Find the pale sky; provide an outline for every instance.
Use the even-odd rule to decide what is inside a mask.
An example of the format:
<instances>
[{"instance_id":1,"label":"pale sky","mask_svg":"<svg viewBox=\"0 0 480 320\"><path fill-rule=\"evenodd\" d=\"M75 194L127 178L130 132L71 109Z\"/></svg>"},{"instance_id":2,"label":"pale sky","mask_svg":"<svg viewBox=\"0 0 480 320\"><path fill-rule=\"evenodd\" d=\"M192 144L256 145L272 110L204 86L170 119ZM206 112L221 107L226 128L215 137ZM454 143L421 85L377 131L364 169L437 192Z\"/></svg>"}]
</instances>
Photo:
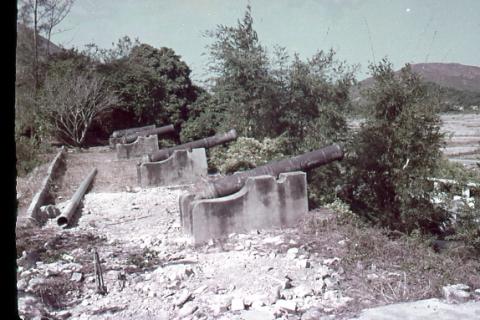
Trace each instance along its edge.
<instances>
[{"instance_id":1,"label":"pale sky","mask_svg":"<svg viewBox=\"0 0 480 320\"><path fill-rule=\"evenodd\" d=\"M480 0L241 0L77 0L71 12L58 29L68 29L51 37L53 42L69 47L83 48L85 44L93 42L104 48L110 48L113 42L126 35L158 48L163 46L172 48L192 69L192 79L197 80L205 78L207 58L202 54L206 52L205 46L212 40L201 36L204 31L214 29L218 25L236 26L237 19L243 17L247 3L251 4L255 27L261 42L272 52L274 44L286 47L290 54L297 52L303 58L311 57L317 50L335 49L339 58L351 64L361 64L357 76L360 80L366 77L367 67L370 62L377 61L386 56L392 61L396 70L406 63L435 62L452 62L480 66Z\"/></svg>"}]
</instances>

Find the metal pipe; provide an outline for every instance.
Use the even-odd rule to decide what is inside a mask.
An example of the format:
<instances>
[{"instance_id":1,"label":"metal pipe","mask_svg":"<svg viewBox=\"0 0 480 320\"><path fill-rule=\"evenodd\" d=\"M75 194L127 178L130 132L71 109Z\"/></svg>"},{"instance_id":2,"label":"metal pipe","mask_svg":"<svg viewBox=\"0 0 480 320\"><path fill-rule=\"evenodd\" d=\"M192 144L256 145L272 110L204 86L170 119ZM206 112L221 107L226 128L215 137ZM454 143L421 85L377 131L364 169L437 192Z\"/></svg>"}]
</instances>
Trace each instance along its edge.
<instances>
[{"instance_id":1,"label":"metal pipe","mask_svg":"<svg viewBox=\"0 0 480 320\"><path fill-rule=\"evenodd\" d=\"M70 200L68 204L62 212L62 213L57 219L57 224L60 226L65 225L65 226L69 224L70 220L77 208L87 190L91 183L97 172L97 168L94 168L87 177L81 184L75 193Z\"/></svg>"},{"instance_id":2,"label":"metal pipe","mask_svg":"<svg viewBox=\"0 0 480 320\"><path fill-rule=\"evenodd\" d=\"M180 145L175 146L168 148L162 149L156 152L145 156L144 158L144 162L155 162L167 159L175 150L189 150L195 148L208 148L224 143L229 142L237 138L237 134L235 130L236 129L232 129L226 133L220 134L187 143Z\"/></svg>"},{"instance_id":3,"label":"metal pipe","mask_svg":"<svg viewBox=\"0 0 480 320\"><path fill-rule=\"evenodd\" d=\"M241 172L212 181L208 183L203 183L193 187L193 191L196 199L205 199L225 196L236 192L242 188L248 177L264 175L269 175L277 177L280 173L287 172L291 172L301 170L307 170L327 164L333 161L343 159L344 153L341 147L337 143L329 146L291 158L273 162L247 171Z\"/></svg>"}]
</instances>

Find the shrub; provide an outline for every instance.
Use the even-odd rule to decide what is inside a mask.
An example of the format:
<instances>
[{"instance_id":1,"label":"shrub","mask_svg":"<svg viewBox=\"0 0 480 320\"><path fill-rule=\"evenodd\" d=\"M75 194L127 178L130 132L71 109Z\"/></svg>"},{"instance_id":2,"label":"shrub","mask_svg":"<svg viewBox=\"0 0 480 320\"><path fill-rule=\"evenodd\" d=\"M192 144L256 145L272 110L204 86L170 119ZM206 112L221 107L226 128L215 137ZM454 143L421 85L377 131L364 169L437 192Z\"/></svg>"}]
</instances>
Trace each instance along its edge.
<instances>
[{"instance_id":1,"label":"shrub","mask_svg":"<svg viewBox=\"0 0 480 320\"><path fill-rule=\"evenodd\" d=\"M211 167L223 173L231 173L242 170L251 169L275 159L279 159L285 156L283 153L285 140L282 137L274 139L266 138L261 142L252 138L240 137L226 148L216 148L211 151Z\"/></svg>"},{"instance_id":2,"label":"shrub","mask_svg":"<svg viewBox=\"0 0 480 320\"><path fill-rule=\"evenodd\" d=\"M408 65L397 74L393 71L392 65L385 60L378 65L371 67L375 81L374 87L366 92L372 116L364 124L354 139L352 147L353 155L350 159L349 184L343 195L354 211L361 214L374 222L393 229L409 233L417 229L430 233L439 233L446 216L446 211L432 205L432 195L428 189L431 184L428 180L434 173L441 155L440 149L443 145L443 136L440 132L440 119L436 112L435 103L418 76L412 72Z\"/></svg>"}]
</instances>

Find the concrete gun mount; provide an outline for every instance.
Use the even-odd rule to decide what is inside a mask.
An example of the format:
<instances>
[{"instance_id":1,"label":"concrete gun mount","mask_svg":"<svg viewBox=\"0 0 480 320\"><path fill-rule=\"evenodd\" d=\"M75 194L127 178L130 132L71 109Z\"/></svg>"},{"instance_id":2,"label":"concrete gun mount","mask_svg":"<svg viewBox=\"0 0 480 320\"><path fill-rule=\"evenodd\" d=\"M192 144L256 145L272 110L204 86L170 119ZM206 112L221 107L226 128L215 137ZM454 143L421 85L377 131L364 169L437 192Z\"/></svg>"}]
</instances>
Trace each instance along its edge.
<instances>
[{"instance_id":1,"label":"concrete gun mount","mask_svg":"<svg viewBox=\"0 0 480 320\"><path fill-rule=\"evenodd\" d=\"M308 211L306 181L306 173L297 171L307 170L322 166L334 161L343 159L344 153L340 145L334 144L323 148L290 158L269 163L251 170L238 173L208 182L202 181L192 186L188 193L182 195L179 201L181 221L184 229L194 237L196 243L200 243L211 238L234 232L241 232L256 228L279 226L291 226L303 213ZM275 180L278 175L279 181Z\"/></svg>"},{"instance_id":2,"label":"concrete gun mount","mask_svg":"<svg viewBox=\"0 0 480 320\"><path fill-rule=\"evenodd\" d=\"M205 148L196 148L198 149L186 150L175 150L171 156L164 160L155 162L146 162L137 164L137 172L138 182L141 187L146 187L170 185L192 184L207 178L207 169L208 171L206 153Z\"/></svg>"},{"instance_id":3,"label":"concrete gun mount","mask_svg":"<svg viewBox=\"0 0 480 320\"><path fill-rule=\"evenodd\" d=\"M144 137L152 135L162 135L170 133L175 131L174 125L169 125L156 128L154 124L149 126L141 127L137 128L123 129L125 130L114 131L109 139L109 145L113 150L117 144L125 144L134 142L138 137L142 136Z\"/></svg>"},{"instance_id":4,"label":"concrete gun mount","mask_svg":"<svg viewBox=\"0 0 480 320\"><path fill-rule=\"evenodd\" d=\"M159 150L158 139L157 135L152 135L147 137L141 136L137 137L135 141L131 143L123 144L120 143L116 144L116 149L117 159L126 159L145 156L143 155L154 152Z\"/></svg>"},{"instance_id":5,"label":"concrete gun mount","mask_svg":"<svg viewBox=\"0 0 480 320\"><path fill-rule=\"evenodd\" d=\"M195 200L194 194L183 194L180 198L180 213L182 225L185 231L193 237L195 244L200 244L210 239L224 236L234 232L247 232L255 229L277 227L292 227L298 222L300 218L308 212L307 187L306 176L305 172L280 173L278 181L275 177L266 175L250 177L246 180L245 185L236 193L220 198Z\"/></svg>"},{"instance_id":6,"label":"concrete gun mount","mask_svg":"<svg viewBox=\"0 0 480 320\"><path fill-rule=\"evenodd\" d=\"M145 155L143 162L155 162L159 161L164 160L171 156L175 150L190 150L196 148L209 148L225 143L235 140L237 137L237 132L233 129L226 133L217 134L213 136L194 141L179 145L168 148L165 148L158 151L150 153Z\"/></svg>"}]
</instances>

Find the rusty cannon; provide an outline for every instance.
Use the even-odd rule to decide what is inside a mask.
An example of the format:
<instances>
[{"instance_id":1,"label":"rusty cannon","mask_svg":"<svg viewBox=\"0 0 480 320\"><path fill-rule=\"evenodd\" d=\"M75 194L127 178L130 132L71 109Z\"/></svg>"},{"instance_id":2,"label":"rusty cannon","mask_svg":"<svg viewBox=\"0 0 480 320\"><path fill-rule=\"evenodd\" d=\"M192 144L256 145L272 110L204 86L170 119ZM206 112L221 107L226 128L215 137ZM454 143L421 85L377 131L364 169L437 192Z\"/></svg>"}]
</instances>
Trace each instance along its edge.
<instances>
[{"instance_id":1,"label":"rusty cannon","mask_svg":"<svg viewBox=\"0 0 480 320\"><path fill-rule=\"evenodd\" d=\"M109 139L109 143L111 148L115 148L115 145L119 143L124 144L135 142L138 137L144 137L152 135L162 135L173 132L175 130L173 125L169 125L156 128L155 125L150 125L142 127L135 128L131 128L122 130L114 131Z\"/></svg>"},{"instance_id":2,"label":"rusty cannon","mask_svg":"<svg viewBox=\"0 0 480 320\"><path fill-rule=\"evenodd\" d=\"M121 137L121 143L130 143L134 142L137 138L141 136L158 135L163 135L169 133L174 132L174 127L173 125L170 125L161 127L158 128L148 129L137 132L130 134Z\"/></svg>"},{"instance_id":3,"label":"rusty cannon","mask_svg":"<svg viewBox=\"0 0 480 320\"><path fill-rule=\"evenodd\" d=\"M199 186L194 186L197 199L207 199L225 196L233 193L241 189L247 178L264 175L276 177L281 173L297 171L304 171L324 165L334 161L343 159L344 153L341 147L337 143L329 146L284 160L275 161L248 171L240 172L234 174Z\"/></svg>"},{"instance_id":4,"label":"rusty cannon","mask_svg":"<svg viewBox=\"0 0 480 320\"><path fill-rule=\"evenodd\" d=\"M228 142L235 140L237 136L235 129L232 129L226 133L218 134L213 136L190 142L183 144L167 148L165 148L150 154L148 154L143 158L143 162L156 162L164 160L168 158L177 150L189 150L197 148L209 148Z\"/></svg>"},{"instance_id":5,"label":"rusty cannon","mask_svg":"<svg viewBox=\"0 0 480 320\"><path fill-rule=\"evenodd\" d=\"M304 171L322 166L344 157L344 153L340 145L334 144L323 148L290 158L269 163L251 170L238 173L211 181L202 181L192 186L190 190L181 196L179 200L181 224L186 232L192 235L196 244L206 241L211 238L222 237L231 233L240 233L256 229L276 227L292 227L308 212L307 185L306 175Z\"/></svg>"}]
</instances>

